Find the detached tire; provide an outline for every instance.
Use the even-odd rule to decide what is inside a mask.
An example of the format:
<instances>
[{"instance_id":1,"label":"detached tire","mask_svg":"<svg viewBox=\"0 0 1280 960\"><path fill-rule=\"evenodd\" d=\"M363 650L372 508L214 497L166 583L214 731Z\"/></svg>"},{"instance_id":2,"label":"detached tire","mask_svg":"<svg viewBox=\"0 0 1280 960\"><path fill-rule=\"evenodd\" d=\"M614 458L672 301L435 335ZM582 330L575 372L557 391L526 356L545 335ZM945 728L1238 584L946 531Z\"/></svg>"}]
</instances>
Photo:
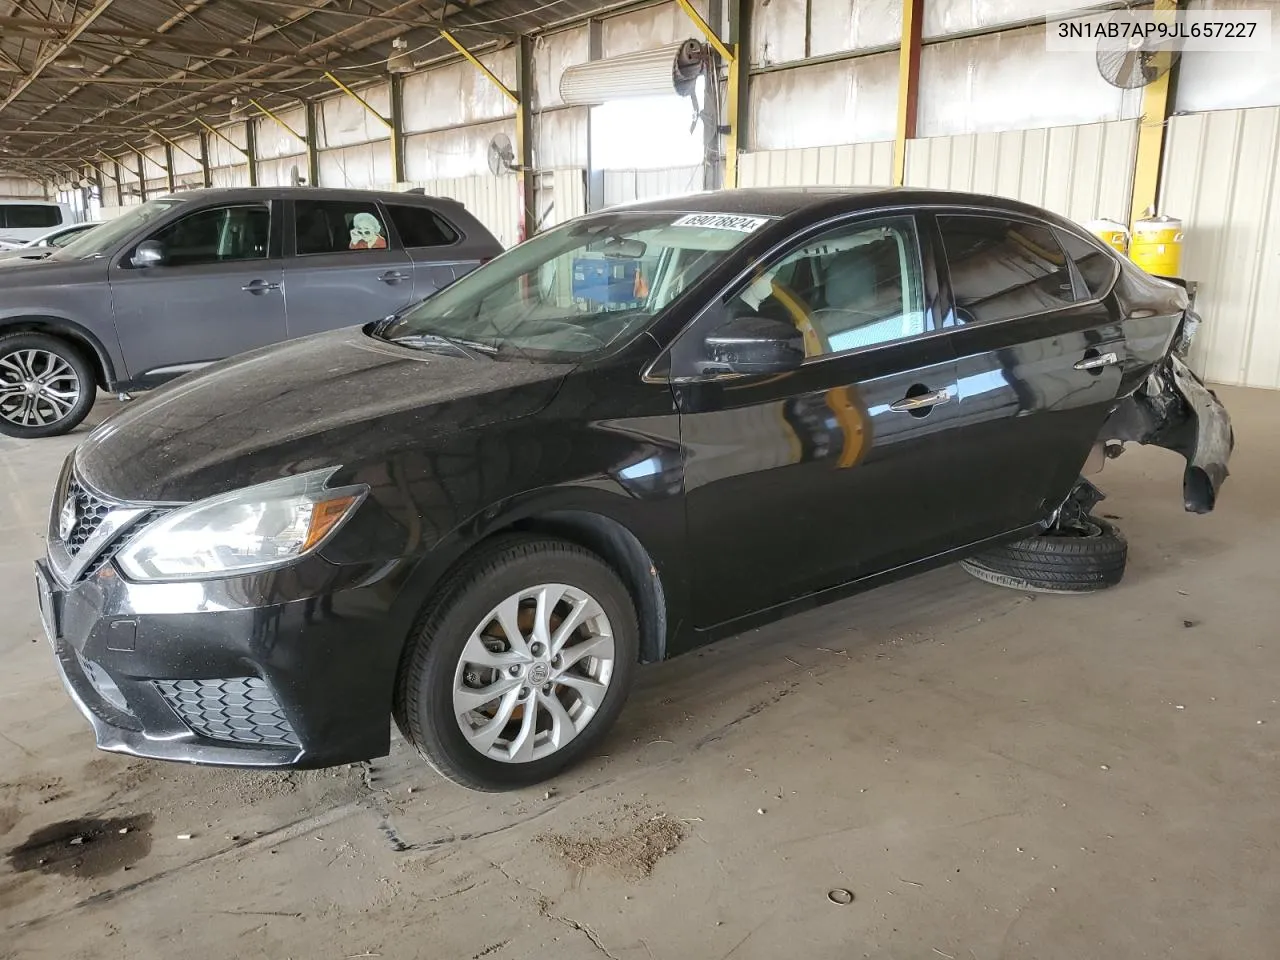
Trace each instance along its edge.
<instances>
[{"instance_id":1,"label":"detached tire","mask_svg":"<svg viewBox=\"0 0 1280 960\"><path fill-rule=\"evenodd\" d=\"M1127 559L1127 541L1115 526L1102 519L1087 517L1057 527L1038 536L999 546L962 561L962 567L972 575L986 582L1014 589L1054 593L1083 593L1096 591L1118 584L1123 577Z\"/></svg>"},{"instance_id":2,"label":"detached tire","mask_svg":"<svg viewBox=\"0 0 1280 960\"><path fill-rule=\"evenodd\" d=\"M574 544L541 536L515 535L498 538L461 563L424 609L408 640L397 683L393 715L401 731L435 770L461 786L483 791L511 790L543 781L583 758L607 732L624 706L638 659L639 635L634 603L619 576L600 557Z\"/></svg>"},{"instance_id":3,"label":"detached tire","mask_svg":"<svg viewBox=\"0 0 1280 960\"><path fill-rule=\"evenodd\" d=\"M23 439L43 438L66 434L80 424L90 411L96 398L97 382L96 371L79 349L61 338L42 333L20 332L0 337L0 434Z\"/></svg>"}]
</instances>

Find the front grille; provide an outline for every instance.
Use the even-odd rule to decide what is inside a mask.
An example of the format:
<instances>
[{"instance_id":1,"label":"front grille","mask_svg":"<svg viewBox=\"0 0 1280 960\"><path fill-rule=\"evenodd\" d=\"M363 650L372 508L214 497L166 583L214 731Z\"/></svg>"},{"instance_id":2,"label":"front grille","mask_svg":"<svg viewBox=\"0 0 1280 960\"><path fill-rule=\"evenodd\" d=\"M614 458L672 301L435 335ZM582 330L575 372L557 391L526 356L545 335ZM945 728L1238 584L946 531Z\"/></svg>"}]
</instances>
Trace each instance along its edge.
<instances>
[{"instance_id":1,"label":"front grille","mask_svg":"<svg viewBox=\"0 0 1280 960\"><path fill-rule=\"evenodd\" d=\"M73 558L97 530L110 512L111 505L95 496L86 489L74 477L68 482L67 497L74 500L75 521L65 541L66 549Z\"/></svg>"},{"instance_id":2,"label":"front grille","mask_svg":"<svg viewBox=\"0 0 1280 960\"><path fill-rule=\"evenodd\" d=\"M155 685L168 704L186 725L196 733L212 739L242 743L299 746L299 740L266 683L258 677L216 680L155 681Z\"/></svg>"},{"instance_id":3,"label":"front grille","mask_svg":"<svg viewBox=\"0 0 1280 960\"><path fill-rule=\"evenodd\" d=\"M136 531L140 531L165 513L161 510L153 510L125 528L105 546L85 569L78 579L85 580L90 579L94 576L104 567L109 564L125 543Z\"/></svg>"}]
</instances>

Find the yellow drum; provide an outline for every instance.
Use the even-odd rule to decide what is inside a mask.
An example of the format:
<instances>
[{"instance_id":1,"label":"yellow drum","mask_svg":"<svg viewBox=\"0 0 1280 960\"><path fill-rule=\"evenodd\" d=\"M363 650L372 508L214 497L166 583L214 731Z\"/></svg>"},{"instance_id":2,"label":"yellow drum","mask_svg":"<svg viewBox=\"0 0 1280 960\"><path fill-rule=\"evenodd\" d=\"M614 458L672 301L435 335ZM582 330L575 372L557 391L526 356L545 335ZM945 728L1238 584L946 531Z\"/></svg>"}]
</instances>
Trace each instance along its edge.
<instances>
[{"instance_id":1,"label":"yellow drum","mask_svg":"<svg viewBox=\"0 0 1280 960\"><path fill-rule=\"evenodd\" d=\"M1181 249L1184 236L1182 221L1174 217L1161 216L1141 219L1135 222L1129 252L1130 258L1147 272L1157 276L1179 276Z\"/></svg>"},{"instance_id":2,"label":"yellow drum","mask_svg":"<svg viewBox=\"0 0 1280 960\"><path fill-rule=\"evenodd\" d=\"M1129 232L1123 224L1109 219L1100 219L1087 223L1087 229L1123 255L1127 252L1129 241Z\"/></svg>"}]
</instances>

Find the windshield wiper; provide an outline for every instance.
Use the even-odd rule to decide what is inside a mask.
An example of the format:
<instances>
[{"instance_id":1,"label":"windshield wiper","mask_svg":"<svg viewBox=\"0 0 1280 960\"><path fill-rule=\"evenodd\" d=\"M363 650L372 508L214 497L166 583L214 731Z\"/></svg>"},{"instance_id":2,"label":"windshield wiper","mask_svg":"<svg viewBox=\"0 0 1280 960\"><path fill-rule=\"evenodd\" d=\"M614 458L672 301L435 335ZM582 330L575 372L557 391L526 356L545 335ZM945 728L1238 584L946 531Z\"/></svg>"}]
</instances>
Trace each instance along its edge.
<instances>
[{"instance_id":1,"label":"windshield wiper","mask_svg":"<svg viewBox=\"0 0 1280 960\"><path fill-rule=\"evenodd\" d=\"M418 333L395 338L391 342L412 347L416 346L420 347L435 344L445 344L454 347L474 359L476 353L492 356L499 352L499 348L493 344L438 334L430 333Z\"/></svg>"}]
</instances>

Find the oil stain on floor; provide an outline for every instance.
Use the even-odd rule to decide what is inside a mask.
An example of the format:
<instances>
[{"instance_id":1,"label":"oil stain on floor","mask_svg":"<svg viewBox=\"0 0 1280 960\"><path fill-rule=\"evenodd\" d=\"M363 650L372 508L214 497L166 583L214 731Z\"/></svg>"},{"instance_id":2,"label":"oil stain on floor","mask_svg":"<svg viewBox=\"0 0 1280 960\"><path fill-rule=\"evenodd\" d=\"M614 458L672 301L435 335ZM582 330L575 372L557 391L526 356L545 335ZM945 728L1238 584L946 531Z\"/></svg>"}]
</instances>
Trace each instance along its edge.
<instances>
[{"instance_id":1,"label":"oil stain on floor","mask_svg":"<svg viewBox=\"0 0 1280 960\"><path fill-rule=\"evenodd\" d=\"M137 863L149 854L152 844L151 827L153 818L149 813L136 816L104 819L86 818L58 822L39 829L24 842L9 851L6 858L13 873L36 873L91 878L105 876Z\"/></svg>"}]
</instances>

